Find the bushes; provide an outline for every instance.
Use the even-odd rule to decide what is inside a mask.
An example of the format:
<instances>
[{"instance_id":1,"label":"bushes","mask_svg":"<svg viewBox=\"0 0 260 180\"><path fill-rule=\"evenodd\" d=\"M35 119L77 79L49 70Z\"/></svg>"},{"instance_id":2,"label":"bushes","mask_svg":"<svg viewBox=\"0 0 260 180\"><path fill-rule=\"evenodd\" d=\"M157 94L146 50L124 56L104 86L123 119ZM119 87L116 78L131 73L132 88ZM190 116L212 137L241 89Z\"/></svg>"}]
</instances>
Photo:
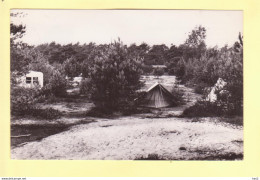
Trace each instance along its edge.
<instances>
[{"instance_id":1,"label":"bushes","mask_svg":"<svg viewBox=\"0 0 260 180\"><path fill-rule=\"evenodd\" d=\"M53 75L50 80L50 87L51 91L54 95L58 97L62 97L66 95L67 82L65 78L66 77L62 75L59 71L55 71Z\"/></svg>"},{"instance_id":2,"label":"bushes","mask_svg":"<svg viewBox=\"0 0 260 180\"><path fill-rule=\"evenodd\" d=\"M100 117L104 118L108 116L112 115L113 111L111 109L107 108L97 107L93 107L93 108L85 114L88 116L96 117Z\"/></svg>"},{"instance_id":3,"label":"bushes","mask_svg":"<svg viewBox=\"0 0 260 180\"><path fill-rule=\"evenodd\" d=\"M207 101L198 101L195 105L190 107L185 110L184 109L183 115L185 116L192 117L199 117L220 116L242 116L243 114L243 86L242 84L238 84L234 81L231 83L227 83L227 84L223 89L217 90L215 91L217 98L217 100L213 102Z\"/></svg>"},{"instance_id":4,"label":"bushes","mask_svg":"<svg viewBox=\"0 0 260 180\"><path fill-rule=\"evenodd\" d=\"M150 65L144 65L143 64L142 69L144 73L144 74L148 75L152 73L153 71L153 67Z\"/></svg>"},{"instance_id":5,"label":"bushes","mask_svg":"<svg viewBox=\"0 0 260 180\"><path fill-rule=\"evenodd\" d=\"M207 101L198 101L196 104L184 110L182 116L189 117L205 117L222 116L223 114L223 110L221 106L220 106L216 103L211 102Z\"/></svg>"},{"instance_id":6,"label":"bushes","mask_svg":"<svg viewBox=\"0 0 260 180\"><path fill-rule=\"evenodd\" d=\"M89 80L87 79L83 79L80 84L80 94L85 95L90 95L88 93L90 88L89 87Z\"/></svg>"},{"instance_id":7,"label":"bushes","mask_svg":"<svg viewBox=\"0 0 260 180\"><path fill-rule=\"evenodd\" d=\"M194 92L198 94L205 94L205 89L208 87L206 83L201 82L201 83L196 84L195 87Z\"/></svg>"},{"instance_id":8,"label":"bushes","mask_svg":"<svg viewBox=\"0 0 260 180\"><path fill-rule=\"evenodd\" d=\"M35 104L37 100L35 97L38 93L39 91L36 89L29 89L22 87L12 87L11 90L11 114L14 115L24 115L30 113L31 110L35 108Z\"/></svg>"},{"instance_id":9,"label":"bushes","mask_svg":"<svg viewBox=\"0 0 260 180\"><path fill-rule=\"evenodd\" d=\"M182 113L181 117L220 117L222 118L217 118L222 122L224 122L237 125L243 125L243 117L241 116L236 116L237 114L237 112L234 114L231 113L234 111L226 109L220 102L213 102L203 101L199 101L194 105L184 110L183 115ZM196 118L191 121L193 122L197 122L197 120Z\"/></svg>"},{"instance_id":10,"label":"bushes","mask_svg":"<svg viewBox=\"0 0 260 180\"><path fill-rule=\"evenodd\" d=\"M58 97L62 97L66 95L67 81L64 74L65 74L63 66L59 64L49 64L48 59L40 53L36 51L35 52L36 56L34 61L29 65L29 69L31 69L35 71L39 71L43 73L44 74L43 79L44 77L43 83L44 81L44 86L42 89L41 94L47 96L53 95Z\"/></svg>"},{"instance_id":11,"label":"bushes","mask_svg":"<svg viewBox=\"0 0 260 180\"><path fill-rule=\"evenodd\" d=\"M112 43L105 47L101 48L97 54L102 54L102 56L97 56L94 58L92 63L89 63L89 81L85 85L87 92L85 92L90 94L90 99L94 102L97 107L105 109L118 110L118 108L126 105L134 100L137 94L136 92L141 86L140 78L142 71L142 60L138 57L134 57L127 51L127 47L120 42Z\"/></svg>"},{"instance_id":12,"label":"bushes","mask_svg":"<svg viewBox=\"0 0 260 180\"><path fill-rule=\"evenodd\" d=\"M205 101L198 101L196 104L184 110L182 116L187 117L209 117L224 116L228 116L228 117L237 115L241 116L243 113L242 107L241 109L236 108L233 104L228 104L227 106L226 102L224 103L220 101L213 102Z\"/></svg>"},{"instance_id":13,"label":"bushes","mask_svg":"<svg viewBox=\"0 0 260 180\"><path fill-rule=\"evenodd\" d=\"M218 104L220 104L223 109L225 114L230 116L237 115L242 116L243 114L243 85L241 85L227 84L222 91L218 92L217 91Z\"/></svg>"},{"instance_id":14,"label":"bushes","mask_svg":"<svg viewBox=\"0 0 260 180\"><path fill-rule=\"evenodd\" d=\"M184 94L183 90L180 89L176 86L174 86L171 92L173 96L175 104L174 105L176 106L185 104L184 95Z\"/></svg>"},{"instance_id":15,"label":"bushes","mask_svg":"<svg viewBox=\"0 0 260 180\"><path fill-rule=\"evenodd\" d=\"M181 57L174 57L170 59L169 62L166 63L166 68L167 66L166 71L167 71L169 75L175 75L176 73L176 71L178 68L177 64L181 61L182 61Z\"/></svg>"},{"instance_id":16,"label":"bushes","mask_svg":"<svg viewBox=\"0 0 260 180\"><path fill-rule=\"evenodd\" d=\"M120 107L115 111L115 110L108 107L109 108L98 107L94 107L87 112L86 114L87 116L96 117L107 118L116 116L120 115L127 116L135 114L151 113L151 109L150 108L138 107L136 105L132 104L127 104L129 105L123 105Z\"/></svg>"},{"instance_id":17,"label":"bushes","mask_svg":"<svg viewBox=\"0 0 260 180\"><path fill-rule=\"evenodd\" d=\"M63 75L57 70L55 71L54 71L53 75L50 79L48 84L45 85L40 91L40 95L45 96L46 100L47 98L51 98L52 96L59 97L63 97L67 95L66 88L67 90L67 85L68 85L67 81Z\"/></svg>"},{"instance_id":18,"label":"bushes","mask_svg":"<svg viewBox=\"0 0 260 180\"><path fill-rule=\"evenodd\" d=\"M60 117L62 113L58 111L51 108L45 109L39 109L36 105L36 103L43 98L39 95L40 91L38 89L32 88L14 87L12 88L11 89L11 113L12 115L21 116L32 116L37 118L46 119L55 119Z\"/></svg>"},{"instance_id":19,"label":"bushes","mask_svg":"<svg viewBox=\"0 0 260 180\"><path fill-rule=\"evenodd\" d=\"M60 118L62 114L61 112L52 108L42 109L36 109L38 108L31 110L31 113L30 113L32 116L37 118L50 120Z\"/></svg>"}]
</instances>

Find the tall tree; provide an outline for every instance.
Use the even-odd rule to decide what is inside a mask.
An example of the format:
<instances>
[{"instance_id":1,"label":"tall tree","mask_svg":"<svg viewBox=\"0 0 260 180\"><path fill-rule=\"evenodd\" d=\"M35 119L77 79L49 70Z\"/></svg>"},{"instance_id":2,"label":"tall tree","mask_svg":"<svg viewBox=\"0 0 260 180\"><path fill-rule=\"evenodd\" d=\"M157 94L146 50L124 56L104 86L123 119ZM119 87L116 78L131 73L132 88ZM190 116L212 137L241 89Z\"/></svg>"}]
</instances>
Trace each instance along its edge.
<instances>
[{"instance_id":1,"label":"tall tree","mask_svg":"<svg viewBox=\"0 0 260 180\"><path fill-rule=\"evenodd\" d=\"M94 58L92 63L89 66L89 91L91 99L93 100L97 107L100 107L104 109L113 109L122 108L132 102L136 95L136 90L140 88L141 84L140 80L141 70L141 66L142 60L138 57L133 57L128 51L127 47L120 41L109 44L99 49Z\"/></svg>"},{"instance_id":2,"label":"tall tree","mask_svg":"<svg viewBox=\"0 0 260 180\"><path fill-rule=\"evenodd\" d=\"M206 51L206 45L205 41L206 35L206 30L204 27L200 26L196 27L190 32L190 33L184 44L180 46L181 49L182 47L184 51L184 55L183 53L185 59L194 58L200 58Z\"/></svg>"},{"instance_id":3,"label":"tall tree","mask_svg":"<svg viewBox=\"0 0 260 180\"><path fill-rule=\"evenodd\" d=\"M25 26L21 24L17 24L13 23L12 19L11 19L10 28L10 47L11 55L10 53L11 63L10 61L11 67L11 85L15 85L17 82L17 77L20 76L28 71L28 66L31 59L29 52L31 47L30 47L26 44L20 41L21 37L22 38L26 31L26 27ZM20 16L22 16L22 13L11 13L11 18L14 18Z\"/></svg>"}]
</instances>

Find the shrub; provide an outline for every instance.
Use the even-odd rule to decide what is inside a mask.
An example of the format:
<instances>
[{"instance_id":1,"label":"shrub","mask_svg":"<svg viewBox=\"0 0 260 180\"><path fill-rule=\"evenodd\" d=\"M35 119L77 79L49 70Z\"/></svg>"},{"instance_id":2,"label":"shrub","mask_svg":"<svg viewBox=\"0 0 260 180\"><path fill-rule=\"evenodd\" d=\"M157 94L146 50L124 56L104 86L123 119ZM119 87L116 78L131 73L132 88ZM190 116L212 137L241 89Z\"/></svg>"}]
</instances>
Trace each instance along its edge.
<instances>
[{"instance_id":1,"label":"shrub","mask_svg":"<svg viewBox=\"0 0 260 180\"><path fill-rule=\"evenodd\" d=\"M12 87L11 90L11 114L14 115L23 115L28 114L31 110L35 108L35 104L37 100L37 98L35 98L39 91L37 90L39 89L32 88L16 87Z\"/></svg>"},{"instance_id":2,"label":"shrub","mask_svg":"<svg viewBox=\"0 0 260 180\"><path fill-rule=\"evenodd\" d=\"M207 84L200 82L202 83L199 83L195 85L195 90L194 88L195 93L200 94L205 94L205 88L209 87L207 85Z\"/></svg>"},{"instance_id":3,"label":"shrub","mask_svg":"<svg viewBox=\"0 0 260 180\"><path fill-rule=\"evenodd\" d=\"M223 115L223 111L221 107L217 103L206 101L198 101L196 104L184 110L182 116L189 117L208 117L219 116Z\"/></svg>"},{"instance_id":4,"label":"shrub","mask_svg":"<svg viewBox=\"0 0 260 180\"><path fill-rule=\"evenodd\" d=\"M223 109L225 114L229 116L237 115L242 116L243 114L243 85L235 86L237 85L231 84L227 84L222 91L218 92L217 93L217 99L218 104L220 104Z\"/></svg>"},{"instance_id":5,"label":"shrub","mask_svg":"<svg viewBox=\"0 0 260 180\"><path fill-rule=\"evenodd\" d=\"M173 68L167 68L167 71L169 75L175 75L175 69Z\"/></svg>"},{"instance_id":6,"label":"shrub","mask_svg":"<svg viewBox=\"0 0 260 180\"><path fill-rule=\"evenodd\" d=\"M67 82L65 78L66 77L62 75L59 71L55 71L53 75L50 80L50 84L51 92L56 96L61 97L66 95Z\"/></svg>"},{"instance_id":7,"label":"shrub","mask_svg":"<svg viewBox=\"0 0 260 180\"><path fill-rule=\"evenodd\" d=\"M181 61L180 60L177 64L176 69L174 71L176 72L174 72L178 79L182 80L183 81L185 80L183 78L185 74L185 66L183 62Z\"/></svg>"},{"instance_id":8,"label":"shrub","mask_svg":"<svg viewBox=\"0 0 260 180\"><path fill-rule=\"evenodd\" d=\"M90 91L89 84L89 80L87 79L85 79L81 81L80 86L80 94L87 95L89 95L89 89Z\"/></svg>"},{"instance_id":9,"label":"shrub","mask_svg":"<svg viewBox=\"0 0 260 180\"><path fill-rule=\"evenodd\" d=\"M61 112L57 110L51 108L45 109L38 109L36 105L37 102L42 101L43 97L40 94L40 90L33 88L16 87L12 87L11 90L11 113L12 115L25 116L32 116L38 118L51 119L55 119L61 116Z\"/></svg>"},{"instance_id":10,"label":"shrub","mask_svg":"<svg viewBox=\"0 0 260 180\"><path fill-rule=\"evenodd\" d=\"M176 75L176 73L178 69L178 63L182 60L181 57L175 57L171 59L170 60L167 64L166 62L167 69L166 69L169 75Z\"/></svg>"},{"instance_id":11,"label":"shrub","mask_svg":"<svg viewBox=\"0 0 260 180\"><path fill-rule=\"evenodd\" d=\"M174 86L171 92L174 98L174 101L176 106L185 104L184 95L183 89L182 91L179 87L178 89L178 86Z\"/></svg>"},{"instance_id":12,"label":"shrub","mask_svg":"<svg viewBox=\"0 0 260 180\"><path fill-rule=\"evenodd\" d=\"M98 107L94 107L86 113L87 116L98 117L106 117L110 115L112 115L113 111L112 110L108 108Z\"/></svg>"},{"instance_id":13,"label":"shrub","mask_svg":"<svg viewBox=\"0 0 260 180\"><path fill-rule=\"evenodd\" d=\"M31 110L31 115L38 118L50 120L59 118L60 116L61 118L62 113L59 111L52 108L42 109L36 109L38 108Z\"/></svg>"},{"instance_id":14,"label":"shrub","mask_svg":"<svg viewBox=\"0 0 260 180\"><path fill-rule=\"evenodd\" d=\"M67 87L67 81L65 77L57 70L55 70L51 78L49 79L49 83L44 86L40 91L40 95L45 96L46 99L53 96L59 97L63 97L67 95L66 91Z\"/></svg>"},{"instance_id":15,"label":"shrub","mask_svg":"<svg viewBox=\"0 0 260 180\"><path fill-rule=\"evenodd\" d=\"M75 77L80 75L81 71L81 65L73 55L72 57L68 59L63 63L65 74L69 76L70 77Z\"/></svg>"},{"instance_id":16,"label":"shrub","mask_svg":"<svg viewBox=\"0 0 260 180\"><path fill-rule=\"evenodd\" d=\"M122 114L123 115L127 116L130 115L136 114L151 113L151 109L143 107L139 107L135 105L137 104L129 104L126 106L122 106L119 110Z\"/></svg>"}]
</instances>

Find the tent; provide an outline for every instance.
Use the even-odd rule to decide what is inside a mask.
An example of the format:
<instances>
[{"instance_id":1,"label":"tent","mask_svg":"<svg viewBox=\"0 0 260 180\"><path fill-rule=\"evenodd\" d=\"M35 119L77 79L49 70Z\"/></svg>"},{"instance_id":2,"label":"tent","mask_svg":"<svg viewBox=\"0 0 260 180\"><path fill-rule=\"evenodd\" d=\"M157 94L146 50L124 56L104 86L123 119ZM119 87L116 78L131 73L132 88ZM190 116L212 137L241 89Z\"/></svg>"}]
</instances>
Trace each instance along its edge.
<instances>
[{"instance_id":1,"label":"tent","mask_svg":"<svg viewBox=\"0 0 260 180\"><path fill-rule=\"evenodd\" d=\"M225 87L227 83L221 78L219 78L214 86L214 88L213 86L210 92L206 98L207 101L214 102L217 100L217 96L216 92L219 91L220 93L223 92L223 88Z\"/></svg>"},{"instance_id":2,"label":"tent","mask_svg":"<svg viewBox=\"0 0 260 180\"><path fill-rule=\"evenodd\" d=\"M156 83L150 87L141 97L136 100L138 100L138 104L144 107L159 108L172 106L174 104L173 95L164 87L160 84L158 83Z\"/></svg>"}]
</instances>

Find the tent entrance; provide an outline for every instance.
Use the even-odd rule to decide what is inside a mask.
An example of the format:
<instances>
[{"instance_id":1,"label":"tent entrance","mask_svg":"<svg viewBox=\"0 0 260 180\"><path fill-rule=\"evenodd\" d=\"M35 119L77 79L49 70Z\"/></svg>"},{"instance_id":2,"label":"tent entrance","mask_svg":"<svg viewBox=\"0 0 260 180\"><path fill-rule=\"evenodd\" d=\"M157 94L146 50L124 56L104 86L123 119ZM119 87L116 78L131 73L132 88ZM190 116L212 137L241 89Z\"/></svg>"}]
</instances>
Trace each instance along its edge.
<instances>
[{"instance_id":1,"label":"tent entrance","mask_svg":"<svg viewBox=\"0 0 260 180\"><path fill-rule=\"evenodd\" d=\"M139 104L144 107L157 108L168 107L172 105L173 104L173 100L172 95L168 90L161 85L157 83L157 84L151 87L146 93L146 94L139 99Z\"/></svg>"}]
</instances>

